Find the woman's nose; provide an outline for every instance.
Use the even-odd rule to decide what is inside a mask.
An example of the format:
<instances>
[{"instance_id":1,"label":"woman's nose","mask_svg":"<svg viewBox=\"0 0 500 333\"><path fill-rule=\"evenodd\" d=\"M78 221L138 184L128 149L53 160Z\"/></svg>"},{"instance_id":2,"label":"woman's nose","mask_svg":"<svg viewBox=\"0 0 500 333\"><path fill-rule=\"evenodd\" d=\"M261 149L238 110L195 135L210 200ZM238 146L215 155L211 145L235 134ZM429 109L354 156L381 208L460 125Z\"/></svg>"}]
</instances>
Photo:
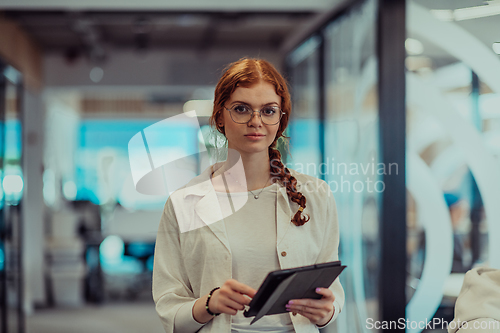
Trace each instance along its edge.
<instances>
[{"instance_id":1,"label":"woman's nose","mask_svg":"<svg viewBox=\"0 0 500 333\"><path fill-rule=\"evenodd\" d=\"M256 111L255 110L252 114L251 118L248 123L250 125L254 125L259 126L257 125L262 125L262 121L260 115L260 113Z\"/></svg>"}]
</instances>

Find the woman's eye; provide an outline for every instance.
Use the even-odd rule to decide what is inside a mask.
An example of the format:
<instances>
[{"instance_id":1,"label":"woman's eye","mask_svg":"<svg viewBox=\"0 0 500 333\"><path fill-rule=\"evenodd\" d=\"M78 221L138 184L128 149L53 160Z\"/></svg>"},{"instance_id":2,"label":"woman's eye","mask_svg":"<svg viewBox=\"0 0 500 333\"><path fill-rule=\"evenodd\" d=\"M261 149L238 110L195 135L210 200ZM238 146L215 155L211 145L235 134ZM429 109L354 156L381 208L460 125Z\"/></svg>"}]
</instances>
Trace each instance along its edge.
<instances>
[{"instance_id":1,"label":"woman's eye","mask_svg":"<svg viewBox=\"0 0 500 333\"><path fill-rule=\"evenodd\" d=\"M244 113L248 112L248 107L244 105L237 105L233 107L233 111L237 112L238 113Z\"/></svg>"},{"instance_id":2,"label":"woman's eye","mask_svg":"<svg viewBox=\"0 0 500 333\"><path fill-rule=\"evenodd\" d=\"M263 108L261 112L262 112L262 114L267 116L271 116L273 115L277 112L275 107L267 107Z\"/></svg>"}]
</instances>

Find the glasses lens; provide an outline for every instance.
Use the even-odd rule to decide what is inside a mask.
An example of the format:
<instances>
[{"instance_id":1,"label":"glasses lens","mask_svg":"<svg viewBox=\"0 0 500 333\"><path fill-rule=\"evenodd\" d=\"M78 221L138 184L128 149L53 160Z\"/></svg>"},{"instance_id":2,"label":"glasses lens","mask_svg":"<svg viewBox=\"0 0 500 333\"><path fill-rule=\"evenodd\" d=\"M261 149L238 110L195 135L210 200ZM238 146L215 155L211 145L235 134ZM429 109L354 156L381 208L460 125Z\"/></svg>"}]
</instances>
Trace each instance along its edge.
<instances>
[{"instance_id":1,"label":"glasses lens","mask_svg":"<svg viewBox=\"0 0 500 333\"><path fill-rule=\"evenodd\" d=\"M240 123L245 123L249 121L250 120L252 115L252 111L250 107L245 105L234 105L231 109L231 115L234 121Z\"/></svg>"},{"instance_id":2,"label":"glasses lens","mask_svg":"<svg viewBox=\"0 0 500 333\"><path fill-rule=\"evenodd\" d=\"M238 123L247 123L251 119L253 114L253 110L249 106L242 104L238 104L231 107L230 114L233 120ZM279 122L281 118L282 113L280 108L275 106L264 106L260 111L260 115L263 123L269 125L273 125Z\"/></svg>"},{"instance_id":3,"label":"glasses lens","mask_svg":"<svg viewBox=\"0 0 500 333\"><path fill-rule=\"evenodd\" d=\"M266 124L276 124L280 119L281 115L281 111L278 107L272 106L267 106L262 109L261 110L261 115L262 121Z\"/></svg>"}]
</instances>

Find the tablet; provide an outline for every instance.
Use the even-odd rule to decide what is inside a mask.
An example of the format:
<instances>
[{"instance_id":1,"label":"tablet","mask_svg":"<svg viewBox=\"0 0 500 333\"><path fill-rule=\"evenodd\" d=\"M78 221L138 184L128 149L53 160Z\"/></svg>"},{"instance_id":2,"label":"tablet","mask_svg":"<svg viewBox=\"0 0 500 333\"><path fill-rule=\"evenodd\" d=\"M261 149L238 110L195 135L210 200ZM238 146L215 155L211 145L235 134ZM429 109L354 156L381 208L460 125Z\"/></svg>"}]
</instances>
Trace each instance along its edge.
<instances>
[{"instance_id":1,"label":"tablet","mask_svg":"<svg viewBox=\"0 0 500 333\"><path fill-rule=\"evenodd\" d=\"M263 316L288 312L285 306L289 300L305 298L319 299L323 296L315 292L317 287L328 288L340 274L346 266L342 266L340 261L329 262L270 272L261 285L249 305L250 308L244 312L244 317L257 317L250 323L253 323Z\"/></svg>"}]
</instances>

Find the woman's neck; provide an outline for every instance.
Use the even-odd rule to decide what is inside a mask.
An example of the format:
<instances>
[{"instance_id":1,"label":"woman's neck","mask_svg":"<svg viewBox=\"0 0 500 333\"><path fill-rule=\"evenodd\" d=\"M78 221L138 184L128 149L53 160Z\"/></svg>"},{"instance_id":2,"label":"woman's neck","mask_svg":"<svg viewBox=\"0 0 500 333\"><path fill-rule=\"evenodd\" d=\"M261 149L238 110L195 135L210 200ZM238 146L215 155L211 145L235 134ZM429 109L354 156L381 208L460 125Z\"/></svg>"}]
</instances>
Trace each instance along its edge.
<instances>
[{"instance_id":1,"label":"woman's neck","mask_svg":"<svg viewBox=\"0 0 500 333\"><path fill-rule=\"evenodd\" d=\"M269 184L270 174L270 170L269 157L267 152L268 151L250 154L241 154L235 150L229 148L228 153L228 158L225 163L224 170L228 170L235 171L237 177L240 178L244 175L248 190L253 190L262 188Z\"/></svg>"}]
</instances>

